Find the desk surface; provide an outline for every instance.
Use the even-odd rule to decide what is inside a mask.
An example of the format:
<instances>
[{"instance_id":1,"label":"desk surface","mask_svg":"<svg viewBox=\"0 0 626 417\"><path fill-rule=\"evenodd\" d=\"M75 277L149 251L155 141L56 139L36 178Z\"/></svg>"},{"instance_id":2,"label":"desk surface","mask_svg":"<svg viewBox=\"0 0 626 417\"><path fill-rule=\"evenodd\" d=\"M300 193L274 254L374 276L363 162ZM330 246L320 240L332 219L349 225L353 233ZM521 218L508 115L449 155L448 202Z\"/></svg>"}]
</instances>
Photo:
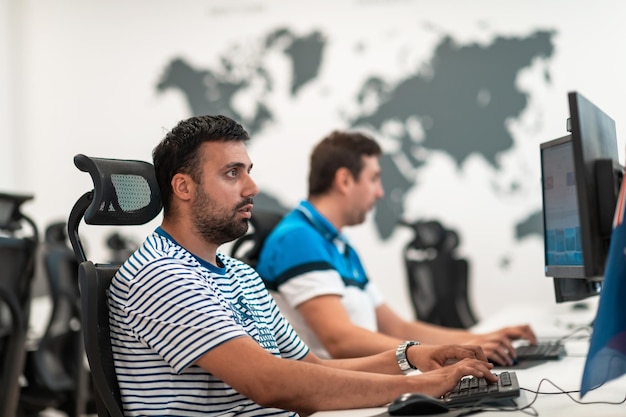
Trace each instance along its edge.
<instances>
[{"instance_id":1,"label":"desk surface","mask_svg":"<svg viewBox=\"0 0 626 417\"><path fill-rule=\"evenodd\" d=\"M560 360L545 363L525 369L507 368L516 372L522 393L517 402L520 408L533 402L532 406L539 417L618 416L622 417L626 415L626 402L620 405L603 403L617 403L626 399L626 375L609 382L595 390L590 392L581 400L579 392L589 341L590 331L587 326L593 321L597 308L597 298L586 302L588 308L573 308L574 304L568 303L551 306L545 309L519 306L512 307L495 316L481 322L473 330L484 331L498 328L505 325L528 323L532 326L540 339L553 339L570 335L565 341L567 356ZM316 413L313 417L364 417L377 416L386 412L386 407L376 408L322 412ZM527 408L526 412L518 411L490 411L488 416L528 416L528 411L533 411ZM574 391L570 397L563 393L557 394L562 391ZM543 394L538 395L525 390L539 391ZM586 403L581 405L575 401Z\"/></svg>"}]
</instances>

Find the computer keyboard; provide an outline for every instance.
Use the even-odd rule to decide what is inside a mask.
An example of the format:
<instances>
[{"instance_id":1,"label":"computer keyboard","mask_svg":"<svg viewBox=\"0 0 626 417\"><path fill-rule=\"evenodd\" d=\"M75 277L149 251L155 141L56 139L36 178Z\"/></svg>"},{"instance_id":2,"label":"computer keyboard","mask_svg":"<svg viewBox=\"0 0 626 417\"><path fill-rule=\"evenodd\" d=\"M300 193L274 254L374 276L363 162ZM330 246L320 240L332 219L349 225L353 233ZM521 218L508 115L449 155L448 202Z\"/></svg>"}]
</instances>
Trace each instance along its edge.
<instances>
[{"instance_id":1,"label":"computer keyboard","mask_svg":"<svg viewBox=\"0 0 626 417\"><path fill-rule=\"evenodd\" d=\"M520 397L520 389L517 378L516 373L512 371L503 371L498 374L498 379L497 383L488 383L484 378L468 377L462 378L454 389L442 397L443 402L450 407L460 407L484 405L498 403L502 403L506 400L512 400Z\"/></svg>"},{"instance_id":2,"label":"computer keyboard","mask_svg":"<svg viewBox=\"0 0 626 417\"><path fill-rule=\"evenodd\" d=\"M563 345L557 341L550 342L541 342L535 345L524 345L516 347L517 361L530 360L557 360L562 358L566 353Z\"/></svg>"}]
</instances>

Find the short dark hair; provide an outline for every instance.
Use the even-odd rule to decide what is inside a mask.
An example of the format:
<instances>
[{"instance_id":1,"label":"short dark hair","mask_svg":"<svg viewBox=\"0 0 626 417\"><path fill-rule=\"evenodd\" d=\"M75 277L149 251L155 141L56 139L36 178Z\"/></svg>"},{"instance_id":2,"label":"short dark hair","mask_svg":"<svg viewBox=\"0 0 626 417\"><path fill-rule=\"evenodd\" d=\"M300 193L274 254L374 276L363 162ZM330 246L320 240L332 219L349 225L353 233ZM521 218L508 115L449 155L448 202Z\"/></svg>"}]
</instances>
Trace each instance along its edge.
<instances>
[{"instance_id":1,"label":"short dark hair","mask_svg":"<svg viewBox=\"0 0 626 417\"><path fill-rule=\"evenodd\" d=\"M323 194L330 190L337 170L344 167L349 170L354 179L358 179L363 167L362 156L379 156L383 153L380 145L371 137L363 133L358 132L336 131L332 132L318 143L313 150L310 157L309 186L309 197Z\"/></svg>"},{"instance_id":2,"label":"short dark hair","mask_svg":"<svg viewBox=\"0 0 626 417\"><path fill-rule=\"evenodd\" d=\"M241 125L228 117L221 115L205 115L203 116L195 116L179 122L154 149L152 153L153 162L165 215L169 212L172 195L171 179L178 173L184 173L190 175L195 182L200 183L201 175L201 165L200 156L197 151L202 143L213 141L245 141L249 139L249 135Z\"/></svg>"}]
</instances>

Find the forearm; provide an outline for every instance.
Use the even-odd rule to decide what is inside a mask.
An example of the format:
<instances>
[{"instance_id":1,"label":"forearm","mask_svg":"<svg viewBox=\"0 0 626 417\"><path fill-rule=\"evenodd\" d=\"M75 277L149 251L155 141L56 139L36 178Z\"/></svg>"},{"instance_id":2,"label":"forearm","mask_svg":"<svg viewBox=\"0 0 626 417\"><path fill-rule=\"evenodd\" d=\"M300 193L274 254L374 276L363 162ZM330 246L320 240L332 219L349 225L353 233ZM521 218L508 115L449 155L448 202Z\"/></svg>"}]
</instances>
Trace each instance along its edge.
<instances>
[{"instance_id":1,"label":"forearm","mask_svg":"<svg viewBox=\"0 0 626 417\"><path fill-rule=\"evenodd\" d=\"M395 354L397 343L393 345L391 349L387 349L383 352L369 355L350 358L324 360L320 360L320 364L337 369L368 372L395 375L401 375L402 373L396 359Z\"/></svg>"},{"instance_id":2,"label":"forearm","mask_svg":"<svg viewBox=\"0 0 626 417\"><path fill-rule=\"evenodd\" d=\"M425 344L461 344L469 341L474 337L468 330L447 328L431 324L418 321L405 321L400 323L396 326L387 330L389 335L404 340L417 340Z\"/></svg>"},{"instance_id":3,"label":"forearm","mask_svg":"<svg viewBox=\"0 0 626 417\"><path fill-rule=\"evenodd\" d=\"M388 403L403 392L427 388L424 381L409 379L402 375L389 375L350 371L365 366L375 366L377 361L389 363L390 368L395 364L395 360L391 355L381 356L371 362L358 359L337 361L321 361L312 354L300 361L283 359L272 355L262 349L252 339L240 338L207 353L198 361L198 365L220 378L239 392L262 406L292 410L302 413L310 413L316 411L380 406Z\"/></svg>"},{"instance_id":4,"label":"forearm","mask_svg":"<svg viewBox=\"0 0 626 417\"><path fill-rule=\"evenodd\" d=\"M469 375L481 377L490 375L490 364L474 359L464 359L452 365L417 375L408 376L400 375L387 375L346 370L351 367L350 362L363 364L367 362L356 360L333 361L337 363L343 362L344 369L326 366L330 362L303 363L303 361L287 361L288 368L282 369L274 363L268 371L268 377L258 385L272 385L276 381L282 381L271 390L275 396L271 402L264 403L268 406L293 410L303 414L309 414L316 411L334 410L383 406L404 392L419 392L436 397L441 396L452 388L462 376ZM391 355L380 355L377 360L388 362L394 355L392 351ZM494 376L489 376L491 383L495 380Z\"/></svg>"},{"instance_id":5,"label":"forearm","mask_svg":"<svg viewBox=\"0 0 626 417\"><path fill-rule=\"evenodd\" d=\"M290 361L290 369L281 372L282 377L275 375L267 380L264 385L273 384L278 380L282 381L274 391L276 398L268 405L303 412L383 406L407 390L424 390L423 381L411 381L406 377L400 374L394 376L361 372L354 372L349 370L354 364L347 363L360 360L351 360L329 361L336 362L331 366L326 366ZM320 384L311 384L311 381L326 381ZM327 360L324 365L331 365Z\"/></svg>"},{"instance_id":6,"label":"forearm","mask_svg":"<svg viewBox=\"0 0 626 417\"><path fill-rule=\"evenodd\" d=\"M439 396L451 389L463 375L481 376L489 374L489 364L479 360L466 358L452 365L414 376L403 376L396 367L395 352L389 351L370 358L323 361L311 353L301 360L288 360L273 355L264 350L252 339L240 336L206 353L195 363L261 406L291 410L304 414L319 411L383 406L404 392L421 392L434 396ZM365 368L369 371L379 369L395 375L353 371Z\"/></svg>"},{"instance_id":7,"label":"forearm","mask_svg":"<svg viewBox=\"0 0 626 417\"><path fill-rule=\"evenodd\" d=\"M345 329L335 336L330 332L320 335L323 337L322 342L325 348L334 359L356 358L376 354L390 350L395 349L397 345L406 339L396 337L378 332L373 332L357 326L353 326Z\"/></svg>"},{"instance_id":8,"label":"forearm","mask_svg":"<svg viewBox=\"0 0 626 417\"><path fill-rule=\"evenodd\" d=\"M375 354L396 348L399 343L403 341L393 336L374 331L358 326L353 322L341 300L341 298L335 295L316 297L303 303L298 306L298 311L332 358L336 359L360 357Z\"/></svg>"}]
</instances>

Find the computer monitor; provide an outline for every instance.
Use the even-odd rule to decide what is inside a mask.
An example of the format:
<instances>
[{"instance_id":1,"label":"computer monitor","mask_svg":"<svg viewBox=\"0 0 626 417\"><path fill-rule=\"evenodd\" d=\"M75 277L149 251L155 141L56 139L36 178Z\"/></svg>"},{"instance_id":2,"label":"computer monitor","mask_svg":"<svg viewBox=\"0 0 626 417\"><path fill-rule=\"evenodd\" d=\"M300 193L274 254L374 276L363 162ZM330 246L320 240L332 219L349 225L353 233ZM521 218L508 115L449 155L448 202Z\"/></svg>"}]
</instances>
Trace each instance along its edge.
<instances>
[{"instance_id":1,"label":"computer monitor","mask_svg":"<svg viewBox=\"0 0 626 417\"><path fill-rule=\"evenodd\" d=\"M576 301L599 294L607 256L616 201L623 170L618 161L616 132L614 120L579 93L571 91L568 95L570 114L567 125L571 134L540 144L542 179L545 275L554 279L555 298L557 302Z\"/></svg>"}]
</instances>

